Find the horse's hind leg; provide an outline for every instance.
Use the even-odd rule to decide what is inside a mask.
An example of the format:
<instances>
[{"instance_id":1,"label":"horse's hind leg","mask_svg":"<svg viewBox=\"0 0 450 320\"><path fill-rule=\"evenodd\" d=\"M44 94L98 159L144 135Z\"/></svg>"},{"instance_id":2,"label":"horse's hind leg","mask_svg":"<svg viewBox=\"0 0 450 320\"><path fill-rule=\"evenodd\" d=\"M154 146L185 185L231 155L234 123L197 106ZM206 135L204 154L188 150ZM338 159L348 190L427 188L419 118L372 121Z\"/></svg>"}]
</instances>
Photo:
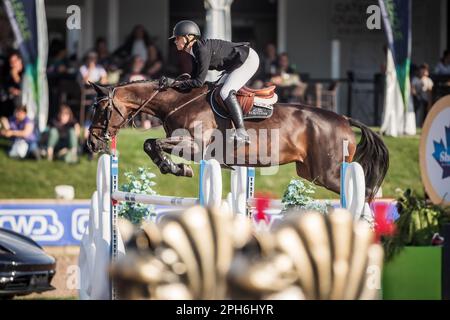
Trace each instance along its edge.
<instances>
[{"instance_id":1,"label":"horse's hind leg","mask_svg":"<svg viewBox=\"0 0 450 320\"><path fill-rule=\"evenodd\" d=\"M158 167L161 173L165 174L170 173L177 176L193 177L193 172L192 168L188 165L182 163L178 164L174 163L171 159L164 154L164 152L171 153L175 147L180 148L180 150L184 150L187 148L193 148L192 144L192 140L187 137L170 137L172 138L158 139L149 139L145 141L144 146L144 150ZM180 156L184 156L182 153ZM186 144L188 145L186 148Z\"/></svg>"},{"instance_id":2,"label":"horse's hind leg","mask_svg":"<svg viewBox=\"0 0 450 320\"><path fill-rule=\"evenodd\" d=\"M314 166L310 166L307 162L296 161L296 167L297 175L317 185L323 186L325 188L338 194L340 193L340 174L339 169L333 168L332 170L331 165L328 170L324 170L321 172L314 172Z\"/></svg>"}]
</instances>

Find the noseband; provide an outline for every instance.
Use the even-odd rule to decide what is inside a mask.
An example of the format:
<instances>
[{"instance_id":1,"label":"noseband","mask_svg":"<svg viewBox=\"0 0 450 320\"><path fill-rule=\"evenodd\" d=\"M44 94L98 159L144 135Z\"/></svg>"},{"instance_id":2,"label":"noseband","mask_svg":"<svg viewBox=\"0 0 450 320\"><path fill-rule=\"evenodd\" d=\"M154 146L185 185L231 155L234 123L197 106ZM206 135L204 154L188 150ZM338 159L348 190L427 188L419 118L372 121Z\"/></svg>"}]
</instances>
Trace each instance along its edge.
<instances>
[{"instance_id":1,"label":"noseband","mask_svg":"<svg viewBox=\"0 0 450 320\"><path fill-rule=\"evenodd\" d=\"M124 116L123 114L114 102L115 88L114 88L108 92L108 96L103 98L99 100L94 103L94 108L97 109L100 102L107 100L108 103L105 109L106 113L105 121L103 125L96 125L92 124L89 130L90 134L100 141L106 142L112 139L108 131L109 126L112 115L114 110L121 116L123 120L120 124L116 126L111 127L118 130L122 128L136 117L145 106L164 88L160 87L156 89L151 96L147 99L137 108L135 112L131 112L128 117ZM103 134L100 138L92 129L101 129Z\"/></svg>"}]
</instances>

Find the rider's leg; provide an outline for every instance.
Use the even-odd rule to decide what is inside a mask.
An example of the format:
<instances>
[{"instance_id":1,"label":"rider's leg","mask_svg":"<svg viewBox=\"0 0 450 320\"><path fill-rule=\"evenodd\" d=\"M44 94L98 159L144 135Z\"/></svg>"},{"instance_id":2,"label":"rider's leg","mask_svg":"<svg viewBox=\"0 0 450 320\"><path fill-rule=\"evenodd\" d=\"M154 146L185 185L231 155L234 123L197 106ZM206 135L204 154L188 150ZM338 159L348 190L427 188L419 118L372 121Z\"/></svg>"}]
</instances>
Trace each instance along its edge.
<instances>
[{"instance_id":1,"label":"rider's leg","mask_svg":"<svg viewBox=\"0 0 450 320\"><path fill-rule=\"evenodd\" d=\"M243 118L242 109L236 97L236 92L245 85L250 78L257 72L259 65L259 58L257 53L251 48L249 50L249 54L245 62L238 68L228 74L223 86L221 87L220 95L229 111L236 129L236 139L244 142L249 143L249 137L245 130Z\"/></svg>"}]
</instances>

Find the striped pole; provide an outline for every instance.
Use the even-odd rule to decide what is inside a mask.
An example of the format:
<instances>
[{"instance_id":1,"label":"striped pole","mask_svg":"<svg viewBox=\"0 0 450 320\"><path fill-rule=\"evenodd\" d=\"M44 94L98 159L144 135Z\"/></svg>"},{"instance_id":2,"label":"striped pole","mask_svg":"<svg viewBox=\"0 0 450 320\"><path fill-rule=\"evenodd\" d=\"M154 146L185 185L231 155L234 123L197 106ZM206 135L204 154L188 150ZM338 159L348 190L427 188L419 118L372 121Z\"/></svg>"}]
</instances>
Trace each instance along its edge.
<instances>
[{"instance_id":1,"label":"striped pole","mask_svg":"<svg viewBox=\"0 0 450 320\"><path fill-rule=\"evenodd\" d=\"M113 263L117 261L118 255L118 209L117 202L111 195L110 210L111 237L110 246L110 259ZM118 178L119 172L118 165L117 144L116 137L113 137L111 143L110 170L110 188L111 186L110 194L112 195L118 191ZM110 282L111 300L116 300L117 296L114 284L112 280Z\"/></svg>"},{"instance_id":2,"label":"striped pole","mask_svg":"<svg viewBox=\"0 0 450 320\"><path fill-rule=\"evenodd\" d=\"M340 203L342 208L346 208L347 206L345 194L345 174L347 169L348 163L345 158L349 156L348 145L348 140L343 140L343 157L341 166L340 171Z\"/></svg>"},{"instance_id":3,"label":"striped pole","mask_svg":"<svg viewBox=\"0 0 450 320\"><path fill-rule=\"evenodd\" d=\"M251 207L248 203L248 199L250 199L254 198L255 190L255 171L256 171L254 167L247 167L247 179L246 198L246 214L247 216L251 216Z\"/></svg>"}]
</instances>

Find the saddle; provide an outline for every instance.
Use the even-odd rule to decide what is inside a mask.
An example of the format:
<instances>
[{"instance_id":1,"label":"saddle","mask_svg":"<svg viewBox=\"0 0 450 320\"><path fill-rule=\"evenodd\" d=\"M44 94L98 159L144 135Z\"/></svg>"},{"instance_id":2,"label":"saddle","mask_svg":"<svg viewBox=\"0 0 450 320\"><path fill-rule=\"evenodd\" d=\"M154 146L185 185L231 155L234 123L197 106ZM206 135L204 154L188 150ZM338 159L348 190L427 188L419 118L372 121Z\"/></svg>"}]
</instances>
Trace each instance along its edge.
<instances>
[{"instance_id":1,"label":"saddle","mask_svg":"<svg viewBox=\"0 0 450 320\"><path fill-rule=\"evenodd\" d=\"M276 86L271 86L259 89L254 89L243 86L236 94L238 101L242 108L244 119L262 119L269 118L273 112L273 105L278 101L278 97L275 92ZM211 95L211 100L210 102L214 112L218 115L224 118L228 118L228 111L219 93L222 86L218 86L213 91Z\"/></svg>"}]
</instances>

